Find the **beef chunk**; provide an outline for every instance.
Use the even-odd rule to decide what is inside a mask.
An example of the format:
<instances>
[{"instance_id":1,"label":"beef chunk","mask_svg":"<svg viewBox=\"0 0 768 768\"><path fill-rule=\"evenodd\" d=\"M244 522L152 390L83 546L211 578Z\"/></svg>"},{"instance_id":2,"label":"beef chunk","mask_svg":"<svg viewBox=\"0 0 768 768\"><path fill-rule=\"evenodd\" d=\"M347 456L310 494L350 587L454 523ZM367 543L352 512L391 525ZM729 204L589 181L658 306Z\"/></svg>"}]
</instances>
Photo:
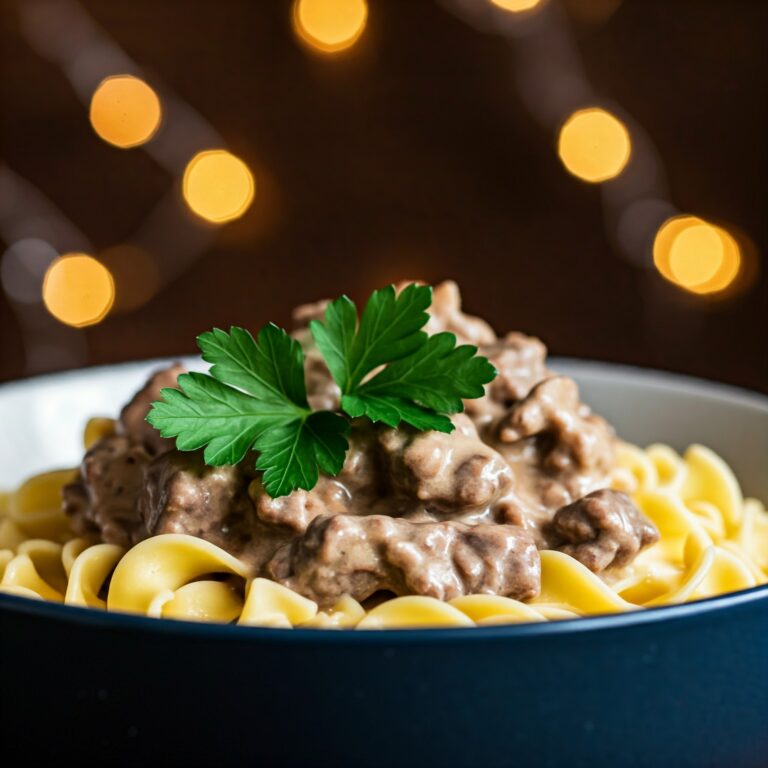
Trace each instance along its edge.
<instances>
[{"instance_id":1,"label":"beef chunk","mask_svg":"<svg viewBox=\"0 0 768 768\"><path fill-rule=\"evenodd\" d=\"M63 492L64 511L70 516L73 530L80 535L98 534L104 542L130 546L140 526L140 520L137 508L137 500L143 485L144 470L152 459L144 447L133 443L129 438L123 435L110 435L99 440L85 455L78 480L64 487Z\"/></svg>"},{"instance_id":2,"label":"beef chunk","mask_svg":"<svg viewBox=\"0 0 768 768\"><path fill-rule=\"evenodd\" d=\"M380 442L383 449L392 489L396 494L416 499L429 510L452 511L485 507L495 501L511 483L512 477L509 467L500 455L480 439L474 426L467 416L458 413L453 419L456 429L450 434L433 431L419 433L406 428L388 429L381 433Z\"/></svg>"},{"instance_id":3,"label":"beef chunk","mask_svg":"<svg viewBox=\"0 0 768 768\"><path fill-rule=\"evenodd\" d=\"M489 395L497 402L508 404L526 397L533 386L552 375L545 363L547 351L545 346L539 339L517 332L510 332L502 339L489 346L482 347L480 351L497 369L498 375L489 385Z\"/></svg>"},{"instance_id":4,"label":"beef chunk","mask_svg":"<svg viewBox=\"0 0 768 768\"><path fill-rule=\"evenodd\" d=\"M496 334L488 323L480 318L466 314L461 309L461 296L457 284L449 280L441 283L434 288L432 304L429 309L430 319L424 330L431 334L447 331L455 334L460 344L466 343L476 345L493 344L496 340Z\"/></svg>"},{"instance_id":5,"label":"beef chunk","mask_svg":"<svg viewBox=\"0 0 768 768\"><path fill-rule=\"evenodd\" d=\"M540 450L542 467L557 472L592 469L608 472L613 463L613 432L603 419L592 414L589 408L579 400L578 388L573 380L557 375L537 384L526 398L512 406L500 423L498 435L501 443L512 444L534 437L541 438L537 443Z\"/></svg>"},{"instance_id":6,"label":"beef chunk","mask_svg":"<svg viewBox=\"0 0 768 768\"><path fill-rule=\"evenodd\" d=\"M625 493L604 489L592 493L560 509L555 515L549 531L550 542L557 548L577 559L596 573L610 567L619 567L628 564L644 548L659 540L658 530L642 513Z\"/></svg>"},{"instance_id":7,"label":"beef chunk","mask_svg":"<svg viewBox=\"0 0 768 768\"><path fill-rule=\"evenodd\" d=\"M541 381L553 375L547 368L545 363L547 351L543 343L537 339L521 333L513 332L489 345L480 347L479 353L488 358L498 372L497 377L487 386L485 395L481 398L465 400L465 410L481 430L500 418L511 405L527 396L532 388Z\"/></svg>"},{"instance_id":8,"label":"beef chunk","mask_svg":"<svg viewBox=\"0 0 768 768\"><path fill-rule=\"evenodd\" d=\"M337 515L315 518L304 535L279 550L267 566L267 572L272 578L325 606L332 604L345 593L361 601L380 590L388 590L398 595L415 594L446 600L465 594L497 594L523 599L534 597L540 588L540 561L533 539L517 527L500 525L468 525L454 521L418 523L382 515L359 516Z\"/></svg>"},{"instance_id":9,"label":"beef chunk","mask_svg":"<svg viewBox=\"0 0 768 768\"><path fill-rule=\"evenodd\" d=\"M161 388L175 386L178 375L185 370L176 364L168 368L155 372L143 387L122 410L118 424L118 434L108 434L97 441L85 455L78 480L63 489L64 510L70 516L73 529L81 535L99 535L103 541L128 546L141 536L141 522L138 510L138 497L143 488L144 472L152 457L173 449L173 441L164 439L145 420L152 402L159 399Z\"/></svg>"},{"instance_id":10,"label":"beef chunk","mask_svg":"<svg viewBox=\"0 0 768 768\"><path fill-rule=\"evenodd\" d=\"M243 468L247 465L212 467L205 465L201 452L183 453L174 451L163 455L154 460L147 470L143 492L139 501L139 511L143 523L145 536L167 533L182 533L202 538L241 557L249 545L253 532L254 508L246 490L251 479Z\"/></svg>"},{"instance_id":11,"label":"beef chunk","mask_svg":"<svg viewBox=\"0 0 768 768\"><path fill-rule=\"evenodd\" d=\"M323 320L329 300L325 299L320 301L303 304L294 308L292 312L292 317L294 328L299 329L306 328L312 320Z\"/></svg>"},{"instance_id":12,"label":"beef chunk","mask_svg":"<svg viewBox=\"0 0 768 768\"><path fill-rule=\"evenodd\" d=\"M341 390L332 377L323 358L316 349L312 348L305 353L305 378L308 402L314 410L336 410L340 407L341 397Z\"/></svg>"},{"instance_id":13,"label":"beef chunk","mask_svg":"<svg viewBox=\"0 0 768 768\"><path fill-rule=\"evenodd\" d=\"M334 478L321 474L315 487L308 491L300 489L282 497L272 498L265 491L260 479L253 480L249 490L258 517L262 522L287 528L296 533L303 533L315 517L328 514L367 514L380 499L379 485L380 481L375 431L370 424L356 422L348 436L349 447L342 470Z\"/></svg>"},{"instance_id":14,"label":"beef chunk","mask_svg":"<svg viewBox=\"0 0 768 768\"><path fill-rule=\"evenodd\" d=\"M131 400L122 410L120 416L120 425L122 433L134 443L142 445L149 454L155 456L170 450L174 447L174 440L164 438L145 420L152 403L160 399L161 388L176 388L178 376L185 371L184 367L177 363L168 368L156 371L149 379L143 388L137 392Z\"/></svg>"},{"instance_id":15,"label":"beef chunk","mask_svg":"<svg viewBox=\"0 0 768 768\"><path fill-rule=\"evenodd\" d=\"M338 480L321 475L316 486L309 491L298 489L282 497L272 498L266 492L260 479L256 479L250 484L249 492L255 506L256 514L261 521L267 524L283 526L295 533L303 533L314 518L325 514L344 514L351 511L350 507L351 497L347 488Z\"/></svg>"}]
</instances>

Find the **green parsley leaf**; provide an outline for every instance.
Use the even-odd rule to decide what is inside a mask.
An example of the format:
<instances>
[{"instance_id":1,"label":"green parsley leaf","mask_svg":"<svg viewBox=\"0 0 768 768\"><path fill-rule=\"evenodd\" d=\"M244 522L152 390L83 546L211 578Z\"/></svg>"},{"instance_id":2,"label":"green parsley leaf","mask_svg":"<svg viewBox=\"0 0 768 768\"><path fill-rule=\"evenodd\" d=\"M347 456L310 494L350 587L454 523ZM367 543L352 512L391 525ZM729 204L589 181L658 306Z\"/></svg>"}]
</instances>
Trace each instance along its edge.
<instances>
[{"instance_id":1,"label":"green parsley leaf","mask_svg":"<svg viewBox=\"0 0 768 768\"><path fill-rule=\"evenodd\" d=\"M179 389L163 389L161 401L154 403L147 419L165 437L175 437L178 450L197 450L205 445L204 460L211 466L239 463L252 448L260 452L256 467L265 470L264 487L271 496L280 496L298 488L311 489L317 481L319 468L331 475L340 472L348 446L345 436L349 424L342 416L328 412L312 412L307 402L303 368L304 356L299 343L277 326L267 325L259 332L258 342L243 328L232 328L229 333L216 329L199 337L198 342L205 360L212 363L210 374L192 373L181 375L178 380Z\"/></svg>"},{"instance_id":2,"label":"green parsley leaf","mask_svg":"<svg viewBox=\"0 0 768 768\"><path fill-rule=\"evenodd\" d=\"M193 451L205 446L204 459L209 466L217 466L238 463L243 459L255 440L262 431L285 422L287 413L283 410L266 411L256 399L199 372L179 375L178 382L179 389L164 388L161 392L162 400L154 403L147 418L148 422L159 431L164 438L176 438L177 448L182 451Z\"/></svg>"},{"instance_id":3,"label":"green parsley leaf","mask_svg":"<svg viewBox=\"0 0 768 768\"><path fill-rule=\"evenodd\" d=\"M463 410L462 398L477 398L484 394L484 384L493 380L497 372L485 357L476 356L477 347L470 345L456 346L455 334L444 332L430 336L423 347L407 357L386 367L372 378L361 385L355 393L361 396L372 395L384 395L404 397L420 403L424 407L443 413L457 413Z\"/></svg>"},{"instance_id":4,"label":"green parsley leaf","mask_svg":"<svg viewBox=\"0 0 768 768\"><path fill-rule=\"evenodd\" d=\"M485 385L495 377L496 371L486 358L476 356L477 348L470 345L456 346L455 334L445 332L430 336L424 346L405 358L387 366L372 378L360 385L352 396L344 396L342 404L345 411L355 417L365 415L374 421L380 421L396 427L402 420L419 429L432 429L449 432L454 428L450 420L440 414L456 413L463 410L462 398L482 397Z\"/></svg>"},{"instance_id":5,"label":"green parsley leaf","mask_svg":"<svg viewBox=\"0 0 768 768\"><path fill-rule=\"evenodd\" d=\"M403 398L384 395L368 394L344 395L342 399L342 406L345 412L353 418L365 416L374 422L382 422L391 427L397 427L404 421L420 431L434 430L449 433L453 431L454 425L448 417L418 405Z\"/></svg>"},{"instance_id":6,"label":"green parsley leaf","mask_svg":"<svg viewBox=\"0 0 768 768\"><path fill-rule=\"evenodd\" d=\"M289 336L285 331L270 323L260 330L257 343L248 330L233 326L228 333L217 328L201 335L197 339L204 360L212 364L210 374L221 382L239 388L262 401L297 406L299 410L308 408L303 368L304 356L299 342Z\"/></svg>"},{"instance_id":7,"label":"green parsley leaf","mask_svg":"<svg viewBox=\"0 0 768 768\"><path fill-rule=\"evenodd\" d=\"M341 416L327 411L319 411L312 414L297 424L290 424L263 432L256 441L255 448L260 452L256 468L264 471L263 483L269 494L274 497L283 496L298 488L311 490L318 481L318 466L329 475L336 475L342 468L348 445L345 437L349 428L348 422Z\"/></svg>"},{"instance_id":8,"label":"green parsley leaf","mask_svg":"<svg viewBox=\"0 0 768 768\"><path fill-rule=\"evenodd\" d=\"M432 287L410 284L397 295L392 285L374 292L368 301L358 324L356 307L350 299L344 296L330 303L326 309L324 322L315 320L310 323L310 328L318 348L324 357L334 379L344 394L352 393L367 375L379 366L399 360L423 346L427 336L421 329L429 319L426 309L431 305Z\"/></svg>"}]
</instances>

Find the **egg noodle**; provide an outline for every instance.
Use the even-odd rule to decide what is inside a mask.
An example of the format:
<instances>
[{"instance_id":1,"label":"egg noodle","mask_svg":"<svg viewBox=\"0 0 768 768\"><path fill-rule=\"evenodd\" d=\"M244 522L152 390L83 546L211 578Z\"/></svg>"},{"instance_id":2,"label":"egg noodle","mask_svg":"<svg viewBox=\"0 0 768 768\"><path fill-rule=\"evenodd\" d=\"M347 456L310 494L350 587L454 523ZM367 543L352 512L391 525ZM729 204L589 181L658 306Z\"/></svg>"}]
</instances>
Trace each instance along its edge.
<instances>
[{"instance_id":1,"label":"egg noodle","mask_svg":"<svg viewBox=\"0 0 768 768\"><path fill-rule=\"evenodd\" d=\"M319 611L316 603L277 583L261 578L249 579L245 564L224 550L202 539L183 534L165 534L148 538L126 551L123 547L73 537L60 503L62 486L76 478L77 470L52 471L29 478L16 492L0 494L0 592L98 609L142 614L154 617L284 628L305 627L371 629L405 627L456 627L556 620L682 603L768 583L768 513L760 501L744 498L731 468L710 449L694 444L682 457L665 445L655 445L643 450L628 444L620 444L611 486L627 492L660 532L660 541L643 551L628 568L601 578L566 553L541 551L542 583L540 596L526 603L494 595L470 595L443 602L430 597L408 596L388 599L367 611L352 597L344 596L328 611ZM85 443L90 446L113 422L94 418L86 428Z\"/></svg>"}]
</instances>

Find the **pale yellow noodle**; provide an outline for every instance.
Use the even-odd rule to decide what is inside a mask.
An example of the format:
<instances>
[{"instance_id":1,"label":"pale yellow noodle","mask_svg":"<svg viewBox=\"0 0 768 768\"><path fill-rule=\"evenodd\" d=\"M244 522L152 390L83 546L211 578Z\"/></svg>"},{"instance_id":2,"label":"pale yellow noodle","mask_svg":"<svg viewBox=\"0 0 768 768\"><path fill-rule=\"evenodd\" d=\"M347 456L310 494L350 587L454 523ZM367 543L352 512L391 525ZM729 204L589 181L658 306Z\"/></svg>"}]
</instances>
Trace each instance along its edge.
<instances>
[{"instance_id":1,"label":"pale yellow noodle","mask_svg":"<svg viewBox=\"0 0 768 768\"><path fill-rule=\"evenodd\" d=\"M317 615L318 607L316 603L277 583L263 578L256 578L250 583L245 603L238 624L289 628L310 621Z\"/></svg>"},{"instance_id":2,"label":"pale yellow noodle","mask_svg":"<svg viewBox=\"0 0 768 768\"><path fill-rule=\"evenodd\" d=\"M417 596L404 596L385 601L371 610L357 625L357 629L411 628L428 627L457 627L474 626L474 621L456 607L431 597Z\"/></svg>"},{"instance_id":3,"label":"pale yellow noodle","mask_svg":"<svg viewBox=\"0 0 768 768\"><path fill-rule=\"evenodd\" d=\"M125 552L124 548L116 545L108 544L98 544L89 547L83 539L76 539L77 545L76 549L82 548L77 554L70 567L69 581L65 595L65 600L67 604L106 609L107 603L100 595L106 581ZM67 552L67 560L75 551Z\"/></svg>"},{"instance_id":4,"label":"pale yellow noodle","mask_svg":"<svg viewBox=\"0 0 768 768\"><path fill-rule=\"evenodd\" d=\"M211 622L230 622L236 619L241 615L243 607L243 601L229 584L220 581L203 580L183 585L175 591L170 599L162 605L161 617Z\"/></svg>"},{"instance_id":5,"label":"pale yellow noodle","mask_svg":"<svg viewBox=\"0 0 768 768\"><path fill-rule=\"evenodd\" d=\"M33 476L21 485L12 496L8 504L7 517L29 538L45 538L60 542L64 542L72 536L68 519L62 510L61 491L63 485L76 479L76 470L57 470Z\"/></svg>"},{"instance_id":6,"label":"pale yellow noodle","mask_svg":"<svg viewBox=\"0 0 768 768\"><path fill-rule=\"evenodd\" d=\"M136 613L146 613L155 597L160 593L169 590L174 592L188 583L213 574L235 575L244 579L247 575L247 567L240 561L222 549L202 539L182 534L163 534L142 541L127 552L118 563L112 576L107 602L108 609Z\"/></svg>"}]
</instances>

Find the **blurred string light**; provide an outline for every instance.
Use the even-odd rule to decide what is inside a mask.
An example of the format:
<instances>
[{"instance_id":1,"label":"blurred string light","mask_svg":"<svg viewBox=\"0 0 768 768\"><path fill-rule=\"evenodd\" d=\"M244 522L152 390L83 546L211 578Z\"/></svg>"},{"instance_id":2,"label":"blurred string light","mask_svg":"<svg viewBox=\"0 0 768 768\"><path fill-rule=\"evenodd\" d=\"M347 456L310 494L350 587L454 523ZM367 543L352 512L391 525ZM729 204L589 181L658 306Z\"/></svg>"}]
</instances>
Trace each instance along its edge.
<instances>
[{"instance_id":1,"label":"blurred string light","mask_svg":"<svg viewBox=\"0 0 768 768\"><path fill-rule=\"evenodd\" d=\"M153 297L165 284L182 274L205 250L213 238L213 228L199 225L188 214L177 184L149 210L127 242L100 253L99 261L86 255L95 251L85 235L31 184L0 164L0 236L11 245L0 260L0 281L17 316L25 347L27 372L79 365L87 361L86 340L76 328L100 322L108 313L134 309ZM24 39L39 55L59 68L88 110L94 130L102 139L120 147L139 147L174 178L181 179L190 159L207 147L224 146L223 138L202 115L164 86L162 104L156 92L140 76L140 68L90 16L77 0L26 0L18 5L19 29ZM163 254L158 261L152 254Z\"/></svg>"},{"instance_id":2,"label":"blurred string light","mask_svg":"<svg viewBox=\"0 0 768 768\"><path fill-rule=\"evenodd\" d=\"M142 145L151 139L157 131L161 123L162 113L160 101L155 91L144 81L131 75L116 75L103 80L96 89L91 99L89 115L91 123L96 133L105 141L115 146L126 149Z\"/></svg>"},{"instance_id":3,"label":"blurred string light","mask_svg":"<svg viewBox=\"0 0 768 768\"><path fill-rule=\"evenodd\" d=\"M42 298L42 287L45 274L50 265L56 260L64 247L68 251L88 252L93 248L87 237L49 200L37 188L0 162L0 238L10 245L0 259L0 281L17 319L25 354L25 370L28 374L43 372L59 367L72 367L87 363L87 350L83 334L73 327L59 322L45 309Z\"/></svg>"},{"instance_id":4,"label":"blurred string light","mask_svg":"<svg viewBox=\"0 0 768 768\"><path fill-rule=\"evenodd\" d=\"M255 192L255 184L253 176L247 165L239 158L225 150L218 149L201 152L194 156L187 166L184 174L182 186L184 198L192 211L202 218L215 223L221 223L241 217L252 203Z\"/></svg>"},{"instance_id":5,"label":"blurred string light","mask_svg":"<svg viewBox=\"0 0 768 768\"><path fill-rule=\"evenodd\" d=\"M696 217L687 215L671 217L661 226L654 241L653 250L654 263L659 272L669 281L693 293L700 294L718 293L732 285L739 274L742 262L741 249L735 238L725 229Z\"/></svg>"},{"instance_id":6,"label":"blurred string light","mask_svg":"<svg viewBox=\"0 0 768 768\"><path fill-rule=\"evenodd\" d=\"M49 312L62 323L76 327L82 327L98 323L105 317L112 307L115 296L115 288L112 276L108 269L93 257L83 253L63 254L51 264L46 272L43 283L43 301Z\"/></svg>"},{"instance_id":7,"label":"blurred string light","mask_svg":"<svg viewBox=\"0 0 768 768\"><path fill-rule=\"evenodd\" d=\"M368 11L366 0L296 0L293 7L293 26L298 37L311 48L324 53L336 53L352 46L361 36L366 26Z\"/></svg>"},{"instance_id":8,"label":"blurred string light","mask_svg":"<svg viewBox=\"0 0 768 768\"><path fill-rule=\"evenodd\" d=\"M516 13L533 10L542 4L543 0L489 0L492 4L504 10Z\"/></svg>"},{"instance_id":9,"label":"blurred string light","mask_svg":"<svg viewBox=\"0 0 768 768\"><path fill-rule=\"evenodd\" d=\"M726 297L745 289L758 273L757 252L743 233L737 236L718 226L694 217L680 215L669 199L663 163L650 137L636 121L596 107L582 107L602 101L590 82L560 3L543 2L535 14L497 13L495 8L504 6L505 0L440 0L446 8L484 33L501 35L516 47L515 77L522 100L541 125L557 134L557 152L566 169L579 178L594 183L614 180L602 188L601 200L608 232L628 260L652 274L654 269L674 285L699 296ZM586 11L579 16L595 20L604 19L616 10L621 0L602 0L594 4L568 0L568 6ZM649 281L648 289L658 286L658 281Z\"/></svg>"},{"instance_id":10,"label":"blurred string light","mask_svg":"<svg viewBox=\"0 0 768 768\"><path fill-rule=\"evenodd\" d=\"M606 110L598 108L588 108L577 111L566 120L559 132L558 147L558 154L565 167L571 174L588 182L596 183L606 181L619 175L626 166L631 154L631 141L629 132L623 122Z\"/></svg>"}]
</instances>

